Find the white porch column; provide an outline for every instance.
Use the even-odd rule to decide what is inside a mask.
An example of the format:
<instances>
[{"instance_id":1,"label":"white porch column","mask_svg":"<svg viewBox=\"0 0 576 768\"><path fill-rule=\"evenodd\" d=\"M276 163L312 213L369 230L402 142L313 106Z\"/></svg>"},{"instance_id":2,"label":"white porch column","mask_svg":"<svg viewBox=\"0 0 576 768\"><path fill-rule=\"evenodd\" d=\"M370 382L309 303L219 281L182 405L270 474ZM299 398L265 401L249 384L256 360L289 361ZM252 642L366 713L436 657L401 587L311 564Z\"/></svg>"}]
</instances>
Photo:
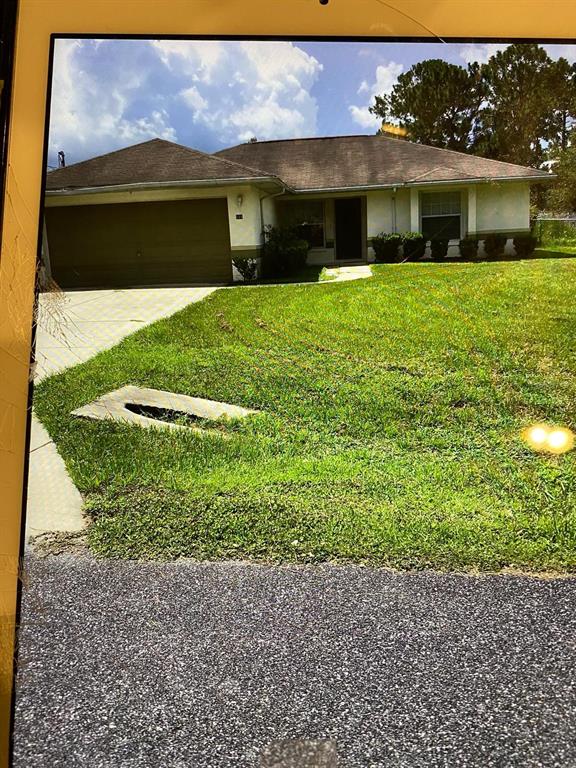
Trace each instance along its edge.
<instances>
[{"instance_id":1,"label":"white porch column","mask_svg":"<svg viewBox=\"0 0 576 768\"><path fill-rule=\"evenodd\" d=\"M410 188L410 230L413 232L420 232L419 200L419 193L418 189Z\"/></svg>"},{"instance_id":2,"label":"white porch column","mask_svg":"<svg viewBox=\"0 0 576 768\"><path fill-rule=\"evenodd\" d=\"M467 228L469 234L474 235L477 230L477 191L476 186L470 186L468 189L468 207Z\"/></svg>"}]
</instances>

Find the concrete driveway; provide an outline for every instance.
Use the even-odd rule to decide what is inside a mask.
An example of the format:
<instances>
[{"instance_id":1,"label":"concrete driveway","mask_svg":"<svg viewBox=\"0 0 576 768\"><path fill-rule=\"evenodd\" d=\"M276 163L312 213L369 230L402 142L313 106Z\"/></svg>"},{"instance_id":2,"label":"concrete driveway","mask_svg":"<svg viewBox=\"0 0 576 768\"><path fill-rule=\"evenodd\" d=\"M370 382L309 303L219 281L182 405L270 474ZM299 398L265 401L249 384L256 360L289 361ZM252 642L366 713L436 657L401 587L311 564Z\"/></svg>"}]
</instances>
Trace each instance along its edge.
<instances>
[{"instance_id":1,"label":"concrete driveway","mask_svg":"<svg viewBox=\"0 0 576 768\"><path fill-rule=\"evenodd\" d=\"M145 326L180 310L189 304L202 300L216 289L212 287L162 288L79 291L42 294L40 298L36 353L35 383L50 375L88 360L100 352L117 344L125 337ZM40 422L33 415L32 420L26 525L26 538L48 531L77 531L83 527L82 498L69 477L64 464L48 434Z\"/></svg>"},{"instance_id":2,"label":"concrete driveway","mask_svg":"<svg viewBox=\"0 0 576 768\"><path fill-rule=\"evenodd\" d=\"M86 361L101 351L113 346L132 333L157 320L175 313L189 304L203 299L217 288L210 287L178 287L174 288L157 288L79 291L42 294L40 298L39 323L36 346L37 367L34 381L39 381L45 376Z\"/></svg>"}]
</instances>

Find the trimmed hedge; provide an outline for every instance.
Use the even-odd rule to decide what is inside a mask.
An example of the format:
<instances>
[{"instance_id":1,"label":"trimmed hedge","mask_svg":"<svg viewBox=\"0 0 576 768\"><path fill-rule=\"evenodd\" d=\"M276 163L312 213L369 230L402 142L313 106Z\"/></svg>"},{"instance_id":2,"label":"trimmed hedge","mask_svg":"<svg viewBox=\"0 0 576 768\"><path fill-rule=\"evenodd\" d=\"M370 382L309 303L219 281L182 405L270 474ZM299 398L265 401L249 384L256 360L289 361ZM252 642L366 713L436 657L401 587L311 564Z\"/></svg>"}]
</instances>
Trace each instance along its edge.
<instances>
[{"instance_id":1,"label":"trimmed hedge","mask_svg":"<svg viewBox=\"0 0 576 768\"><path fill-rule=\"evenodd\" d=\"M508 238L504 235L496 233L485 236L484 240L484 249L485 253L488 258L497 258L503 255L506 244Z\"/></svg>"},{"instance_id":2,"label":"trimmed hedge","mask_svg":"<svg viewBox=\"0 0 576 768\"><path fill-rule=\"evenodd\" d=\"M445 259L447 255L449 243L449 239L434 239L430 241L431 258L435 261L441 261Z\"/></svg>"},{"instance_id":3,"label":"trimmed hedge","mask_svg":"<svg viewBox=\"0 0 576 768\"><path fill-rule=\"evenodd\" d=\"M403 255L405 260L412 261L416 261L420 259L425 255L426 245L426 241L422 234L417 232L406 232L402 234Z\"/></svg>"},{"instance_id":4,"label":"trimmed hedge","mask_svg":"<svg viewBox=\"0 0 576 768\"><path fill-rule=\"evenodd\" d=\"M537 238L531 235L522 235L514 238L513 243L516 255L520 257L526 257L531 255L535 250L537 243Z\"/></svg>"},{"instance_id":5,"label":"trimmed hedge","mask_svg":"<svg viewBox=\"0 0 576 768\"><path fill-rule=\"evenodd\" d=\"M459 241L459 248L461 257L465 259L476 259L478 255L479 242L477 238L470 237L466 237Z\"/></svg>"},{"instance_id":6,"label":"trimmed hedge","mask_svg":"<svg viewBox=\"0 0 576 768\"><path fill-rule=\"evenodd\" d=\"M383 232L372 238L372 245L375 255L376 261L380 263L395 263L400 260L399 251L402 240L401 234L393 233L387 233Z\"/></svg>"},{"instance_id":7,"label":"trimmed hedge","mask_svg":"<svg viewBox=\"0 0 576 768\"><path fill-rule=\"evenodd\" d=\"M300 238L295 228L291 227L276 227L268 226L264 231L265 240L262 253L262 278L273 278L286 276L297 272L305 267L309 246L308 242Z\"/></svg>"}]
</instances>

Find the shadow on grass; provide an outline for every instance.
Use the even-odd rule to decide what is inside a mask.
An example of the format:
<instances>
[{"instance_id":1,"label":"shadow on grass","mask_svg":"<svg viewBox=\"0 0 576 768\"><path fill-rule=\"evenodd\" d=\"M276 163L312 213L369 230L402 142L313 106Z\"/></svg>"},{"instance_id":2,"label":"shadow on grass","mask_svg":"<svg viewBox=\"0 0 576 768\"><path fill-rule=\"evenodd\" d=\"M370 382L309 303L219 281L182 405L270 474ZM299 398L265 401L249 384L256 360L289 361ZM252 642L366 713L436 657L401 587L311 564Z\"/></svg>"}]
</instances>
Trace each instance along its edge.
<instances>
[{"instance_id":1,"label":"shadow on grass","mask_svg":"<svg viewBox=\"0 0 576 768\"><path fill-rule=\"evenodd\" d=\"M261 278L252 282L243 284L248 286L261 285L271 285L316 282L320 282L320 278L324 265L317 266L309 266L290 275L282 276L271 278ZM241 287L243 283L236 283L234 287Z\"/></svg>"}]
</instances>

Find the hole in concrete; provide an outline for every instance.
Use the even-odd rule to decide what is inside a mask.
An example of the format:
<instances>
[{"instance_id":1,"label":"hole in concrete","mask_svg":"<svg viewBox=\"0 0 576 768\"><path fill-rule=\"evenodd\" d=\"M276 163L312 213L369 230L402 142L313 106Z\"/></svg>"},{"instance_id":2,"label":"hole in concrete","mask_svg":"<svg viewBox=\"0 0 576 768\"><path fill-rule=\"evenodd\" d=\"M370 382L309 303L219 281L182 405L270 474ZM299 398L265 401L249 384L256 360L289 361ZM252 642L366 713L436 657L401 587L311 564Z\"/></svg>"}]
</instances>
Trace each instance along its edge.
<instances>
[{"instance_id":1,"label":"hole in concrete","mask_svg":"<svg viewBox=\"0 0 576 768\"><path fill-rule=\"evenodd\" d=\"M71 413L75 416L98 420L109 420L132 423L144 427L156 426L171 429L193 429L199 432L208 432L216 429L221 432L233 427L235 420L246 418L257 411L232 404L215 401L153 389L128 385L105 395Z\"/></svg>"},{"instance_id":2,"label":"hole in concrete","mask_svg":"<svg viewBox=\"0 0 576 768\"><path fill-rule=\"evenodd\" d=\"M164 422L181 424L186 425L195 425L205 420L194 414L188 413L174 409L136 403L125 403L124 406L127 410L138 415Z\"/></svg>"}]
</instances>

